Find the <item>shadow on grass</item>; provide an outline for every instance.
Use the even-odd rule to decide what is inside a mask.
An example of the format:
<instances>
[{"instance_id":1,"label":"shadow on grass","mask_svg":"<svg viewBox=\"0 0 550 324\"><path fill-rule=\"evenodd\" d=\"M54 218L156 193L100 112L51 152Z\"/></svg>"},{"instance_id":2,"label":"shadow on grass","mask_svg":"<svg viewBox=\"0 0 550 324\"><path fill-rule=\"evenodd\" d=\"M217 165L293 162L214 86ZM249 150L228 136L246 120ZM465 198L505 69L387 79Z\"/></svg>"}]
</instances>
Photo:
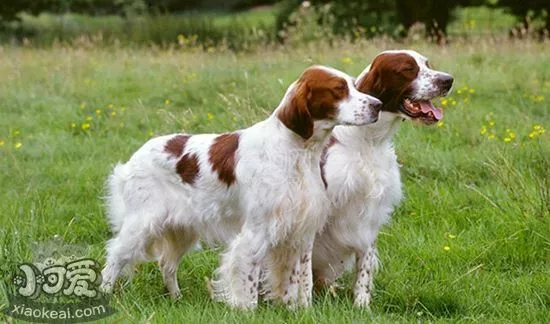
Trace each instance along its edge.
<instances>
[{"instance_id":1,"label":"shadow on grass","mask_svg":"<svg viewBox=\"0 0 550 324\"><path fill-rule=\"evenodd\" d=\"M413 293L406 291L389 291L385 289L383 284L378 284L371 302L372 315L384 313L402 316L406 314L413 315L414 317L430 319L441 318L453 318L465 316L466 312L464 308L456 297L437 292L425 292ZM322 299L321 304L345 304L349 305L350 309L357 309L353 306L353 293L351 287L350 281L346 280L346 283L341 286L336 292L325 289L316 293L313 299Z\"/></svg>"},{"instance_id":2,"label":"shadow on grass","mask_svg":"<svg viewBox=\"0 0 550 324\"><path fill-rule=\"evenodd\" d=\"M379 303L384 312L389 313L396 313L400 314L407 313L415 315L419 317L434 318L445 318L456 317L466 313L455 297L443 295L433 292L419 293L421 294L407 296L403 294L393 295L391 296L387 295L380 298L375 298L373 303Z\"/></svg>"}]
</instances>

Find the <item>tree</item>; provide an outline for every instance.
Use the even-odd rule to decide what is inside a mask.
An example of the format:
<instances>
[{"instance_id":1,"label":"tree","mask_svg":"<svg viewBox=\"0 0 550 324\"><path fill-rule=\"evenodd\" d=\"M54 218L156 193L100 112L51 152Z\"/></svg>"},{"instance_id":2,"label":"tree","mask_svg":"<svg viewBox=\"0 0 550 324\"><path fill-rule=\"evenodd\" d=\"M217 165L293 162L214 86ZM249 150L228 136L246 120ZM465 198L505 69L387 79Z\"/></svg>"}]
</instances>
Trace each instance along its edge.
<instances>
[{"instance_id":1,"label":"tree","mask_svg":"<svg viewBox=\"0 0 550 324\"><path fill-rule=\"evenodd\" d=\"M396 7L399 18L404 27L406 33L415 23L420 22L425 24L427 34L439 43L443 42L446 36L447 26L451 19L451 11L459 4L459 0L396 0Z\"/></svg>"}]
</instances>

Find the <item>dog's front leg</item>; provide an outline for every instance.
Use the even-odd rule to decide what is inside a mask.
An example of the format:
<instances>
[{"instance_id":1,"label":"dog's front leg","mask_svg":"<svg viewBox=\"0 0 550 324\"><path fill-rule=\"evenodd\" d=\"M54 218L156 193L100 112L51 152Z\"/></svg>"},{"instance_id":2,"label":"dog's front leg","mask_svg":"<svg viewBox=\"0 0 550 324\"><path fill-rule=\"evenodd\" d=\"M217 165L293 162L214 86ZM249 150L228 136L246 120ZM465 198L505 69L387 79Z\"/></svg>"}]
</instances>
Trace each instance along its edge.
<instances>
[{"instance_id":1,"label":"dog's front leg","mask_svg":"<svg viewBox=\"0 0 550 324\"><path fill-rule=\"evenodd\" d=\"M232 306L243 309L251 309L256 308L258 300L259 280L262 260L264 259L267 248L267 243L263 236L256 231L245 228L232 242L227 252L222 256L221 265L216 271L216 280L212 281L213 299L226 302Z\"/></svg>"},{"instance_id":2,"label":"dog's front leg","mask_svg":"<svg viewBox=\"0 0 550 324\"><path fill-rule=\"evenodd\" d=\"M299 300L298 302L300 307L310 307L312 299L313 280L312 273L312 259L313 239L305 245L305 249L302 253L300 259L300 283Z\"/></svg>"},{"instance_id":3,"label":"dog's front leg","mask_svg":"<svg viewBox=\"0 0 550 324\"><path fill-rule=\"evenodd\" d=\"M279 300L291 308L295 308L298 304L298 300L300 284L300 255L295 247L279 246L271 249L269 256L269 261L267 265L267 270L269 274L271 290L271 297Z\"/></svg>"},{"instance_id":4,"label":"dog's front leg","mask_svg":"<svg viewBox=\"0 0 550 324\"><path fill-rule=\"evenodd\" d=\"M360 307L369 307L372 296L371 295L374 288L374 275L377 265L377 255L374 243L368 246L366 250L356 252L356 276L354 292L354 305Z\"/></svg>"}]
</instances>

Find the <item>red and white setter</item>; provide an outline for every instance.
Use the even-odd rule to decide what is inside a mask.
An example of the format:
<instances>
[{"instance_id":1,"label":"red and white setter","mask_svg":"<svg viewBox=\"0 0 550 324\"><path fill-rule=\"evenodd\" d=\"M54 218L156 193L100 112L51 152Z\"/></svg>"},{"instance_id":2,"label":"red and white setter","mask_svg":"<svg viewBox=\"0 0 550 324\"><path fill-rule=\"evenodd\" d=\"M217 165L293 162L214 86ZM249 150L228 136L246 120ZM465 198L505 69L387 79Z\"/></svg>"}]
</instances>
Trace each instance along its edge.
<instances>
[{"instance_id":1,"label":"red and white setter","mask_svg":"<svg viewBox=\"0 0 550 324\"><path fill-rule=\"evenodd\" d=\"M402 200L402 194L399 167L393 145L392 139L402 120L409 119L417 120L425 124L433 124L442 118L442 111L434 107L431 100L437 97L447 95L452 88L453 80L452 75L432 69L425 57L414 51L386 51L378 55L371 64L358 78L356 82L357 89L380 99L383 103L379 121L373 124L355 128L342 126L337 126L322 159L322 168L332 206L327 225L324 231L316 236L313 253L313 270L315 283L322 286L330 283L337 279L355 259L355 272L354 303L358 306L369 306L373 287L373 275L378 262L375 244L381 226L389 221L393 208Z\"/></svg>"},{"instance_id":2,"label":"red and white setter","mask_svg":"<svg viewBox=\"0 0 550 324\"><path fill-rule=\"evenodd\" d=\"M381 101L357 90L351 77L337 70L320 66L309 67L288 89L282 101L270 117L248 128L223 134L206 134L198 135L176 134L154 138L145 143L126 163L117 165L108 180L108 216L115 236L107 243L106 264L102 272L103 291L110 291L122 270L131 270L136 263L152 260L158 261L166 285L173 298L180 294L176 276L181 257L196 244L198 238L228 245L212 283L213 297L236 307L247 309L257 306L260 267L264 264L273 285L272 293L291 307L310 305L313 285L311 270L311 251L315 234L325 225L330 204L321 175L320 157L335 125L364 125L377 121Z\"/></svg>"}]
</instances>

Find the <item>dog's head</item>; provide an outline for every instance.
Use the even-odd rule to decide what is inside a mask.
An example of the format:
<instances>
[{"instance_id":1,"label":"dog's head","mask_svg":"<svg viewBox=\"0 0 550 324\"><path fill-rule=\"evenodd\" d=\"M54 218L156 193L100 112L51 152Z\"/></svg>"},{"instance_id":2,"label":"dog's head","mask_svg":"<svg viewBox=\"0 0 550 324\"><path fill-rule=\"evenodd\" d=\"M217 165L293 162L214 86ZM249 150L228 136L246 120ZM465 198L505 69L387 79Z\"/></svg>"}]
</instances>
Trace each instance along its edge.
<instances>
[{"instance_id":1,"label":"dog's head","mask_svg":"<svg viewBox=\"0 0 550 324\"><path fill-rule=\"evenodd\" d=\"M342 72L334 69L322 66L314 66L305 70L297 81L290 86L280 107L276 113L278 118L290 129L305 139L309 139L318 127L329 132L335 125L364 125L377 121L382 103L377 99L359 91L355 87L353 78Z\"/></svg>"},{"instance_id":2,"label":"dog's head","mask_svg":"<svg viewBox=\"0 0 550 324\"><path fill-rule=\"evenodd\" d=\"M443 112L432 104L431 100L437 97L446 96L451 90L453 83L453 77L449 74L433 69L428 62L427 58L412 50L384 51L376 57L370 66L366 68L356 81L357 90L375 96L383 102L382 111L394 113L406 118L420 121L426 124L432 124L443 118Z\"/></svg>"}]
</instances>

